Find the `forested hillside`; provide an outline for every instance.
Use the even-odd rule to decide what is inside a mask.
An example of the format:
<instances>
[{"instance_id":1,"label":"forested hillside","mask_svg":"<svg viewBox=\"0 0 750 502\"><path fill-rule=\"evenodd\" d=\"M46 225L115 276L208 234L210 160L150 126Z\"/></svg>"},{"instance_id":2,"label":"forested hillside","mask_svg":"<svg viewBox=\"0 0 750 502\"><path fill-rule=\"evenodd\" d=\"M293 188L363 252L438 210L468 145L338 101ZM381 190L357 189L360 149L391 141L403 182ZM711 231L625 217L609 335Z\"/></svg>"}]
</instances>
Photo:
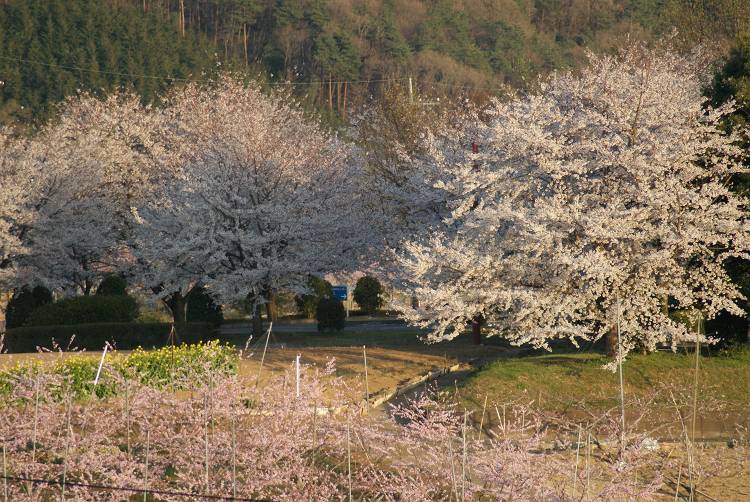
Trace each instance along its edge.
<instances>
[{"instance_id":1,"label":"forested hillside","mask_svg":"<svg viewBox=\"0 0 750 502\"><path fill-rule=\"evenodd\" d=\"M114 5L109 2L96 0L13 0L0 5L0 122L42 120L48 116L52 105L79 90L102 92L118 87L134 90L150 102L174 82L213 68L215 60L212 44L204 41L201 36L188 32L183 36L168 18L127 5Z\"/></svg>"},{"instance_id":2,"label":"forested hillside","mask_svg":"<svg viewBox=\"0 0 750 502\"><path fill-rule=\"evenodd\" d=\"M377 95L387 81L405 83L410 76L420 91L433 94L494 93L505 84L520 88L540 72L574 66L584 58L585 49L609 50L628 38L653 39L677 29L685 47L705 42L724 54L750 13L748 0L5 0L0 8L0 80L5 82L0 91L0 121L46 116L52 103L78 89L107 89L119 85L132 86L149 101L178 79L199 78L202 70L215 67L216 59L263 74L280 85L292 85L296 93L322 109L341 114L371 95Z\"/></svg>"}]
</instances>

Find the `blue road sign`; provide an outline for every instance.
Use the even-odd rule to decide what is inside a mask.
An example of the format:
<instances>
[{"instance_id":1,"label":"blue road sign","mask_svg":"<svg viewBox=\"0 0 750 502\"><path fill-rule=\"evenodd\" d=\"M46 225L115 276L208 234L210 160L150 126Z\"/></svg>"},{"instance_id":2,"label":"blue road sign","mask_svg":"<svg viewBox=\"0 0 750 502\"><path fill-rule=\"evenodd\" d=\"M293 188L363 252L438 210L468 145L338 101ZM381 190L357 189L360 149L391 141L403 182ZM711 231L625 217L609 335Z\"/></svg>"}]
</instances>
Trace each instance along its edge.
<instances>
[{"instance_id":1,"label":"blue road sign","mask_svg":"<svg viewBox=\"0 0 750 502\"><path fill-rule=\"evenodd\" d=\"M332 287L333 293L335 298L341 301L346 301L348 296L348 287L346 286L334 286Z\"/></svg>"}]
</instances>

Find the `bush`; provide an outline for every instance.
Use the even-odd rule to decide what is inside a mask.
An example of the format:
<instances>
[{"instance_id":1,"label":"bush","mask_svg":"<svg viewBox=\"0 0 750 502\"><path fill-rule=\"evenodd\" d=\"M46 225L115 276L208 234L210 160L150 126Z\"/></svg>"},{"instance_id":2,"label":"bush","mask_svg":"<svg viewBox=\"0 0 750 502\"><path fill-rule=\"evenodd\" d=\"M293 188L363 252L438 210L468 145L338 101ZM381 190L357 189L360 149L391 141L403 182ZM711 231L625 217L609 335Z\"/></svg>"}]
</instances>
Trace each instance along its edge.
<instances>
[{"instance_id":1,"label":"bush","mask_svg":"<svg viewBox=\"0 0 750 502\"><path fill-rule=\"evenodd\" d=\"M67 349L69 345L76 348L97 351L102 350L106 341L119 350L130 350L140 346L145 348L162 347L168 344L168 338L171 328L171 323L96 323L75 325L22 327L8 330L5 339L5 346L9 352L36 352L38 347L52 348L55 343L63 349ZM180 332L180 342L192 343L209 340L214 337L215 327L208 323L187 323Z\"/></svg>"},{"instance_id":2,"label":"bush","mask_svg":"<svg viewBox=\"0 0 750 502\"><path fill-rule=\"evenodd\" d=\"M212 295L207 292L205 288L201 286L196 286L189 294L187 300L187 307L186 318L187 322L207 322L217 326L221 324L223 320L222 306L216 303Z\"/></svg>"},{"instance_id":3,"label":"bush","mask_svg":"<svg viewBox=\"0 0 750 502\"><path fill-rule=\"evenodd\" d=\"M335 298L331 297L327 297L320 300L317 306L316 313L316 318L318 322L318 331L323 331L328 329L343 330L345 323L346 313L342 302Z\"/></svg>"},{"instance_id":4,"label":"bush","mask_svg":"<svg viewBox=\"0 0 750 502\"><path fill-rule=\"evenodd\" d=\"M177 388L185 387L197 380L203 380L236 374L239 364L238 352L233 346L215 341L206 343L184 344L174 347L166 347L153 351L136 350L127 357L122 366L130 370L142 384L158 388L173 382Z\"/></svg>"},{"instance_id":5,"label":"bush","mask_svg":"<svg viewBox=\"0 0 750 502\"><path fill-rule=\"evenodd\" d=\"M127 296L94 295L96 296L83 296L65 299L41 307L33 311L24 325L31 326L66 325L112 322L132 322L138 317L138 305L134 298Z\"/></svg>"},{"instance_id":6,"label":"bush","mask_svg":"<svg viewBox=\"0 0 750 502\"><path fill-rule=\"evenodd\" d=\"M15 292L15 293L8 303L6 311L6 329L15 328L23 325L34 310L45 305L52 303L53 299L52 294L46 287L39 286L29 289L28 286L24 286Z\"/></svg>"},{"instance_id":7,"label":"bush","mask_svg":"<svg viewBox=\"0 0 750 502\"><path fill-rule=\"evenodd\" d=\"M721 345L729 345L748 342L748 318L744 317L734 316L722 310L714 319L706 320L705 325L705 334L719 339Z\"/></svg>"},{"instance_id":8,"label":"bush","mask_svg":"<svg viewBox=\"0 0 750 502\"><path fill-rule=\"evenodd\" d=\"M322 298L333 298L333 292L332 285L327 281L318 277L310 275L308 279L307 284L307 293L297 296L295 299L299 311L309 319L315 318L318 305Z\"/></svg>"},{"instance_id":9,"label":"bush","mask_svg":"<svg viewBox=\"0 0 750 502\"><path fill-rule=\"evenodd\" d=\"M97 288L96 295L123 296L127 295L127 281L122 277L115 274L110 274L103 279Z\"/></svg>"},{"instance_id":10,"label":"bush","mask_svg":"<svg viewBox=\"0 0 750 502\"><path fill-rule=\"evenodd\" d=\"M382 306L383 301L380 295L384 292L380 283L376 278L369 276L364 276L358 280L353 293L354 299L364 312L371 314L374 313Z\"/></svg>"}]
</instances>

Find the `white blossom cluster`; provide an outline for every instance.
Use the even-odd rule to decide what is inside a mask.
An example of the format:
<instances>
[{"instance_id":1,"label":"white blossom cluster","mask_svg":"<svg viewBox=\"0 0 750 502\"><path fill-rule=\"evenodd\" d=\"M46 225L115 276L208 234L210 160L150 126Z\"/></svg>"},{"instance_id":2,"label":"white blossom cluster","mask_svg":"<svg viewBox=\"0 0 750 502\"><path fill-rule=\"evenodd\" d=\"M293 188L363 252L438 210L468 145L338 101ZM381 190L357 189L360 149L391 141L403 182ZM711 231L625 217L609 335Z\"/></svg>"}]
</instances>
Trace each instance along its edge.
<instances>
[{"instance_id":1,"label":"white blossom cluster","mask_svg":"<svg viewBox=\"0 0 750 502\"><path fill-rule=\"evenodd\" d=\"M410 238L399 264L408 271L420 298L420 307L404 312L410 321L432 328L432 340L455 337L472 320L483 319L490 334L548 349L550 339L597 340L620 323L624 353L637 346L653 350L659 343L675 343L694 336L668 316L665 308L698 309L709 319L722 310L744 316L735 301L741 296L722 266L729 257L746 257L750 245L745 201L727 188L730 177L740 169L735 138L724 133L719 122L732 108L707 109L699 81L685 59L668 51L637 46L613 56L590 56L590 65L579 73L554 74L533 94L491 104L489 118L475 135L481 151L458 162L448 153L467 141L467 135L441 138L432 145L435 153L424 161L452 174L450 180L439 185L450 194L451 212L437 232Z\"/></svg>"},{"instance_id":2,"label":"white blossom cluster","mask_svg":"<svg viewBox=\"0 0 750 502\"><path fill-rule=\"evenodd\" d=\"M269 93L231 76L174 90L161 108L143 107L135 96L120 95L101 100L85 95L65 101L57 118L29 137L4 131L0 135L0 281L5 289L40 282L68 294L88 294L106 272L125 271L139 287L179 306L195 285L205 286L223 302L247 298L258 307L280 289L302 291L309 275L374 269L407 283L416 293L420 304L403 312L408 321L430 328L432 341L455 337L469 322L481 320L490 334L545 348L551 339L597 340L620 324L624 351L677 343L693 335L668 316L668 308L700 311L708 319L723 311L743 315L736 302L741 296L723 268L728 258L746 258L750 247L745 200L729 190L729 181L740 169L741 149L720 123L732 107L708 108L701 92L701 78L690 60L662 48L630 47L614 56L590 56L590 65L577 73L556 74L543 81L536 92L493 101L485 110L461 112L439 124L402 130L410 117L383 129L376 114L363 114L350 142L323 128L286 95Z\"/></svg>"}]
</instances>

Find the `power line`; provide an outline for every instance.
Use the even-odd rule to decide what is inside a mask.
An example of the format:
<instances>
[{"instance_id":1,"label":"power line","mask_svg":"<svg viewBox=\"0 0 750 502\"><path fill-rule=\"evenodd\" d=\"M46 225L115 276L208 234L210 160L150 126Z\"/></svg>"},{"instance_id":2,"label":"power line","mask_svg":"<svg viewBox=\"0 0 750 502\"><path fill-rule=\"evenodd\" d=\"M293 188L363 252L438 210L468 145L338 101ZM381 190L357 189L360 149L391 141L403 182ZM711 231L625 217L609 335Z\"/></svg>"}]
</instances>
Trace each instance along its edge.
<instances>
[{"instance_id":1,"label":"power line","mask_svg":"<svg viewBox=\"0 0 750 502\"><path fill-rule=\"evenodd\" d=\"M6 56L0 56L1 59L29 64L35 64L53 68L57 68L69 70L128 77L137 78L145 78L159 80L168 80L190 82L195 82L199 79L168 76L163 76L148 74L141 74L101 70L70 65L66 65L54 63L47 63L39 61ZM267 82L267 85L276 86L285 86L308 85L355 83L378 83L400 81L407 81L409 77L402 77L398 78L378 79L344 80L327 80L307 81L291 82L293 81L279 82Z\"/></svg>"},{"instance_id":2,"label":"power line","mask_svg":"<svg viewBox=\"0 0 750 502\"><path fill-rule=\"evenodd\" d=\"M135 78L142 78L158 80L168 80L186 82L198 82L200 79L171 76L110 71L76 66L53 63L47 63L39 61L6 56L0 56L0 59L29 64L35 64L52 68L58 68L67 70ZM266 82L265 84L271 86L296 86L315 85L338 84L361 84L395 82L406 82L410 81L410 77L400 77L396 78L367 79L349 80L326 80L300 81ZM500 87L482 86L451 83L435 82L426 82L422 84L426 87L433 86L440 86L453 89L458 88L462 89L489 90L499 92L506 90Z\"/></svg>"},{"instance_id":3,"label":"power line","mask_svg":"<svg viewBox=\"0 0 750 502\"><path fill-rule=\"evenodd\" d=\"M158 79L166 79L184 81L195 81L193 80L179 77L161 76L142 74L137 74L93 69L90 69L74 66L57 64L19 58L4 56L0 56L1 59L20 62L30 64L36 64L44 66L64 69L82 71L92 73L108 74L110 75Z\"/></svg>"},{"instance_id":4,"label":"power line","mask_svg":"<svg viewBox=\"0 0 750 502\"><path fill-rule=\"evenodd\" d=\"M62 481L10 476L0 476L1 479L18 482L30 482L34 484L55 485L61 485L88 488L102 490L119 491L143 494L168 495L192 498L248 502L272 502L272 499L260 499L213 495L163 490L153 490L129 487L118 486L99 484L92 484L68 481L62 482Z\"/></svg>"}]
</instances>

